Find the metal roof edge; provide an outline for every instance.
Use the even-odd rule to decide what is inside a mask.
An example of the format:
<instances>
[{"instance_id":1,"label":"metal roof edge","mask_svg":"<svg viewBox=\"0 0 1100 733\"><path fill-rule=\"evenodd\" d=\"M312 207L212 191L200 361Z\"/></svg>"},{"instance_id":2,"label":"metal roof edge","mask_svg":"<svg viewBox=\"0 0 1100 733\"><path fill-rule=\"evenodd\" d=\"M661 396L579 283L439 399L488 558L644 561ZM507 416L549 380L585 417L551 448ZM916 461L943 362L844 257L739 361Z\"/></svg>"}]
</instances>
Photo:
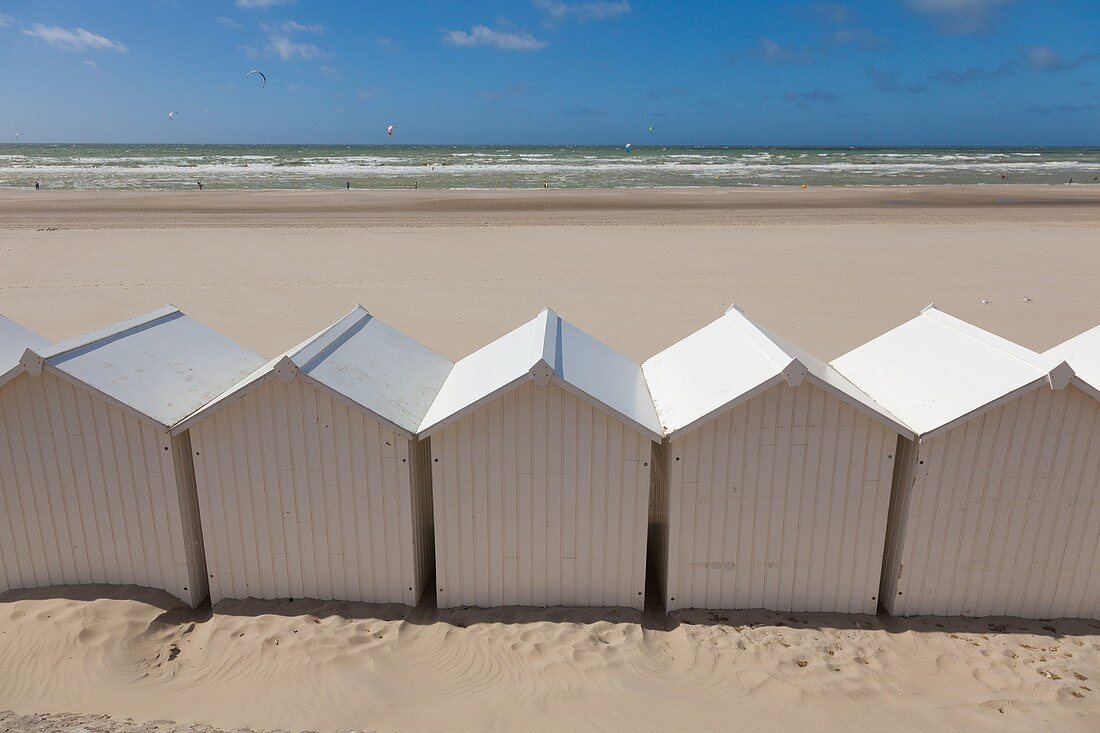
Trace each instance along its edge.
<instances>
[{"instance_id":1,"label":"metal roof edge","mask_svg":"<svg viewBox=\"0 0 1100 733\"><path fill-rule=\"evenodd\" d=\"M867 403L828 383L825 379L813 372L808 372L808 376L814 385L861 413L883 424L909 440L915 440L918 436L916 431L852 383L846 377L840 376L862 394L867 397Z\"/></svg>"},{"instance_id":2,"label":"metal roof edge","mask_svg":"<svg viewBox=\"0 0 1100 733\"><path fill-rule=\"evenodd\" d=\"M785 381L783 374L777 374L749 390L743 392L711 410L707 413L682 426L670 430L665 427L664 434L671 441L675 441L695 429L760 394Z\"/></svg>"},{"instance_id":3,"label":"metal roof edge","mask_svg":"<svg viewBox=\"0 0 1100 733\"><path fill-rule=\"evenodd\" d=\"M546 365L551 371L561 371L561 352L560 335L562 318L547 306L540 311L534 320L536 325L532 350L532 370L541 363Z\"/></svg>"},{"instance_id":4,"label":"metal roof edge","mask_svg":"<svg viewBox=\"0 0 1100 733\"><path fill-rule=\"evenodd\" d=\"M415 435L419 438L429 437L445 427L460 419L461 417L521 385L532 377L529 373L525 373L506 384L480 397L476 400L430 423L422 422Z\"/></svg>"},{"instance_id":5,"label":"metal roof edge","mask_svg":"<svg viewBox=\"0 0 1100 733\"><path fill-rule=\"evenodd\" d=\"M304 370L309 368L329 355L349 334L351 330L373 318L371 314L359 304L347 314L285 354L299 369Z\"/></svg>"},{"instance_id":6,"label":"metal roof edge","mask_svg":"<svg viewBox=\"0 0 1100 733\"><path fill-rule=\"evenodd\" d=\"M1 388L21 374L26 370L22 362L17 362L15 365L0 375L0 388Z\"/></svg>"},{"instance_id":7,"label":"metal roof edge","mask_svg":"<svg viewBox=\"0 0 1100 733\"><path fill-rule=\"evenodd\" d=\"M36 353L45 361L61 357L73 351L91 346L107 339L123 336L127 333L172 316L186 316L179 308L169 304L156 310L143 315L115 323L98 330L56 343Z\"/></svg>"},{"instance_id":8,"label":"metal roof edge","mask_svg":"<svg viewBox=\"0 0 1100 733\"><path fill-rule=\"evenodd\" d=\"M332 388L319 380L312 378L308 373L299 371L297 377L311 386L330 395L347 406L365 413L370 419L391 430L405 438L411 440L417 437L417 432L401 426L366 406L358 402L347 395Z\"/></svg>"},{"instance_id":9,"label":"metal roof edge","mask_svg":"<svg viewBox=\"0 0 1100 733\"><path fill-rule=\"evenodd\" d=\"M763 355L775 365L777 373L783 374L795 359L795 356L789 353L778 343L774 339L771 334L759 326L747 316L741 308L736 306L731 306L722 317L729 320L732 325L743 334L748 341L758 348Z\"/></svg>"},{"instance_id":10,"label":"metal roof edge","mask_svg":"<svg viewBox=\"0 0 1100 733\"><path fill-rule=\"evenodd\" d=\"M172 426L170 431L172 435L179 435L215 413L220 411L260 387L275 375L275 366L283 357L281 356L268 362L221 393Z\"/></svg>"},{"instance_id":11,"label":"metal roof edge","mask_svg":"<svg viewBox=\"0 0 1100 733\"><path fill-rule=\"evenodd\" d=\"M945 312L931 305L921 311L920 317L927 317L970 338L1039 370L1049 371L1045 366L1041 355L1005 338Z\"/></svg>"},{"instance_id":12,"label":"metal roof edge","mask_svg":"<svg viewBox=\"0 0 1100 733\"><path fill-rule=\"evenodd\" d=\"M1048 375L1044 375L1008 393L948 422L918 434L917 437L922 440L935 437L988 412L1021 396L1041 387L1045 384L1049 385Z\"/></svg>"},{"instance_id":13,"label":"metal roof edge","mask_svg":"<svg viewBox=\"0 0 1100 733\"><path fill-rule=\"evenodd\" d=\"M664 430L656 431L644 425L617 410L606 403L559 376L556 372L550 380L566 391L600 410L617 419L624 424L641 433L656 443L661 443L664 437Z\"/></svg>"},{"instance_id":14,"label":"metal roof edge","mask_svg":"<svg viewBox=\"0 0 1100 733\"><path fill-rule=\"evenodd\" d=\"M52 364L48 361L44 361L42 365L42 371L48 370L50 374L70 383L102 399L111 405L118 407L127 413L151 425L160 432L171 433L171 427L151 416L123 402Z\"/></svg>"},{"instance_id":15,"label":"metal roof edge","mask_svg":"<svg viewBox=\"0 0 1100 733\"><path fill-rule=\"evenodd\" d=\"M1077 375L1075 373L1071 379L1070 384L1094 399L1100 402L1100 386L1094 385ZM3 383L2 378L0 380L0 387Z\"/></svg>"}]
</instances>

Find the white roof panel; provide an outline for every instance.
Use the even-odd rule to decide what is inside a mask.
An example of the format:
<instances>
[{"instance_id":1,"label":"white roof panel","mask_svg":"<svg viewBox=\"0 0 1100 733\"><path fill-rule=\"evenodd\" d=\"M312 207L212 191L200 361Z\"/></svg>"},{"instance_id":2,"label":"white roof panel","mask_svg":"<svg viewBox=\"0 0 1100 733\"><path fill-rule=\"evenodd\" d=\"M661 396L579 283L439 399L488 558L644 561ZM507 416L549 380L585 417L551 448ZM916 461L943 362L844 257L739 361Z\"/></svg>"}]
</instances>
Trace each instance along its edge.
<instances>
[{"instance_id":1,"label":"white roof panel","mask_svg":"<svg viewBox=\"0 0 1100 733\"><path fill-rule=\"evenodd\" d=\"M38 349L45 348L49 343L46 339L34 333L0 314L0 386L20 369L20 359L27 348Z\"/></svg>"},{"instance_id":2,"label":"white roof panel","mask_svg":"<svg viewBox=\"0 0 1100 733\"><path fill-rule=\"evenodd\" d=\"M1068 362L1074 373L1074 382L1100 400L1100 326L1097 326L1047 351L1042 355L1050 367L1062 362Z\"/></svg>"},{"instance_id":3,"label":"white roof panel","mask_svg":"<svg viewBox=\"0 0 1100 733\"><path fill-rule=\"evenodd\" d=\"M929 306L917 317L833 361L832 366L922 435L947 427L1034 385L1049 375L1050 370L1038 354Z\"/></svg>"},{"instance_id":4,"label":"white roof panel","mask_svg":"<svg viewBox=\"0 0 1100 733\"><path fill-rule=\"evenodd\" d=\"M228 389L182 423L181 428L186 428L242 396L259 383L282 371L288 379L299 376L329 390L342 399L369 412L377 419L412 437L451 369L452 362L374 317L360 305L346 316L301 344L270 361Z\"/></svg>"},{"instance_id":5,"label":"white roof panel","mask_svg":"<svg viewBox=\"0 0 1100 733\"><path fill-rule=\"evenodd\" d=\"M72 380L83 384L165 428L171 427L263 362L261 358L170 306L144 316L119 323L100 331L63 342L27 355L37 357L37 362Z\"/></svg>"},{"instance_id":6,"label":"white roof panel","mask_svg":"<svg viewBox=\"0 0 1100 733\"><path fill-rule=\"evenodd\" d=\"M735 305L720 318L646 361L643 369L666 435L681 434L782 381L796 386L805 377L861 411L884 422L902 434L910 435L911 431L891 413L824 362L754 323Z\"/></svg>"},{"instance_id":7,"label":"white roof panel","mask_svg":"<svg viewBox=\"0 0 1100 733\"><path fill-rule=\"evenodd\" d=\"M607 410L657 442L661 436L660 424L640 367L601 342L563 320L547 308L534 319L456 363L421 424L420 432L428 435L514 386L530 378L538 382L550 380Z\"/></svg>"}]
</instances>

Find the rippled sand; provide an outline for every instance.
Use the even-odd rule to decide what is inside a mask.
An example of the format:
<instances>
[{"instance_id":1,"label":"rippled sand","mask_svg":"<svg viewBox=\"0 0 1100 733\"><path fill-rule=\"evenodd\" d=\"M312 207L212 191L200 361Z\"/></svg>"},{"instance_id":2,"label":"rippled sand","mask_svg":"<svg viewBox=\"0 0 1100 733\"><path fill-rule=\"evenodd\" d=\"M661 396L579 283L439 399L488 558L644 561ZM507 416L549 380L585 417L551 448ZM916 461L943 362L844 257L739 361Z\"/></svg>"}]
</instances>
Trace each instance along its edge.
<instances>
[{"instance_id":1,"label":"rippled sand","mask_svg":"<svg viewBox=\"0 0 1100 733\"><path fill-rule=\"evenodd\" d=\"M231 728L426 730L709 730L730 729L770 731L880 729L923 731L952 729L1094 731L1100 726L1100 622L920 619L896 621L862 615L682 612L671 616L622 610L513 609L437 612L428 603L417 609L316 602L225 602L210 612L191 612L161 592L93 587L8 593L0 601L0 707L20 712L78 711L147 720L168 718Z\"/></svg>"}]
</instances>

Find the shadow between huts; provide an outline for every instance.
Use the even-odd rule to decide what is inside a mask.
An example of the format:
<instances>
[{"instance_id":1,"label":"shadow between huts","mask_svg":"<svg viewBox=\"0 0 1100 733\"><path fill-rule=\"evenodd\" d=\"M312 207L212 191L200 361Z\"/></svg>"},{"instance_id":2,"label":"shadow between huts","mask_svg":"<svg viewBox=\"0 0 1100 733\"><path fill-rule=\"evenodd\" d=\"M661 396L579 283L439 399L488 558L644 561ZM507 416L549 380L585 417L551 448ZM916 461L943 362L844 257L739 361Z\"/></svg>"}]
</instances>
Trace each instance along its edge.
<instances>
[{"instance_id":1,"label":"shadow between huts","mask_svg":"<svg viewBox=\"0 0 1100 733\"><path fill-rule=\"evenodd\" d=\"M726 626L736 630L759 627L827 630L831 629L882 631L886 633L1017 634L1057 637L1100 633L1100 620L1080 619L1024 619L1012 617L946 617L924 616L897 618L884 614L784 613L762 610L721 610L687 609L665 613L656 596L647 593L646 610L612 607L465 607L437 609L434 594L427 592L415 608L399 604L378 604L321 600L305 598L266 600L262 599L224 600L212 607L208 601L194 609L164 591L136 586L120 586L99 584L12 590L0 594L0 605L23 601L68 600L88 603L102 600L139 602L160 610L153 624L177 625L209 621L213 615L241 617L277 616L396 621L425 626L442 624L460 629L485 624L519 625L553 623L583 624L608 623L638 624L646 631L673 631L682 626Z\"/></svg>"}]
</instances>

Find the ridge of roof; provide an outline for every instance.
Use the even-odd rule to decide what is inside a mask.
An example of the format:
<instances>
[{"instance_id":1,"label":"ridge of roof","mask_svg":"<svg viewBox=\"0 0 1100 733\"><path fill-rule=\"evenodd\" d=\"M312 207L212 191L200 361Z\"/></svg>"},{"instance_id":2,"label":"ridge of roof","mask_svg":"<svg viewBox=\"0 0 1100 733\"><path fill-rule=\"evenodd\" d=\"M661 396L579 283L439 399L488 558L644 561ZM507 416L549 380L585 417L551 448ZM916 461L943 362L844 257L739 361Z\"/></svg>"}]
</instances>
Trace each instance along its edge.
<instances>
[{"instance_id":1,"label":"ridge of roof","mask_svg":"<svg viewBox=\"0 0 1100 733\"><path fill-rule=\"evenodd\" d=\"M808 377L819 387L903 435L912 435L911 429L886 408L859 389L825 362L757 324L738 305L732 305L722 316L650 358L642 366L666 435L674 439L781 382L796 388Z\"/></svg>"},{"instance_id":2,"label":"ridge of roof","mask_svg":"<svg viewBox=\"0 0 1100 733\"><path fill-rule=\"evenodd\" d=\"M359 304L345 316L265 364L221 393L187 417L177 427L177 431L188 429L208 416L226 407L274 377L287 384L299 377L352 408L368 413L371 418L407 438L412 439L424 414L452 366L451 361L379 320ZM407 383L409 389L399 389Z\"/></svg>"},{"instance_id":3,"label":"ridge of roof","mask_svg":"<svg viewBox=\"0 0 1100 733\"><path fill-rule=\"evenodd\" d=\"M640 367L590 335L570 324L549 308L544 308L536 317L459 360L454 366L421 424L418 433L422 436L429 436L471 411L528 380L540 385L553 381L580 398L608 412L658 443L662 437L660 423ZM638 372L631 385L624 380L601 380L601 373L612 370ZM586 368L598 361L595 371Z\"/></svg>"}]
</instances>

